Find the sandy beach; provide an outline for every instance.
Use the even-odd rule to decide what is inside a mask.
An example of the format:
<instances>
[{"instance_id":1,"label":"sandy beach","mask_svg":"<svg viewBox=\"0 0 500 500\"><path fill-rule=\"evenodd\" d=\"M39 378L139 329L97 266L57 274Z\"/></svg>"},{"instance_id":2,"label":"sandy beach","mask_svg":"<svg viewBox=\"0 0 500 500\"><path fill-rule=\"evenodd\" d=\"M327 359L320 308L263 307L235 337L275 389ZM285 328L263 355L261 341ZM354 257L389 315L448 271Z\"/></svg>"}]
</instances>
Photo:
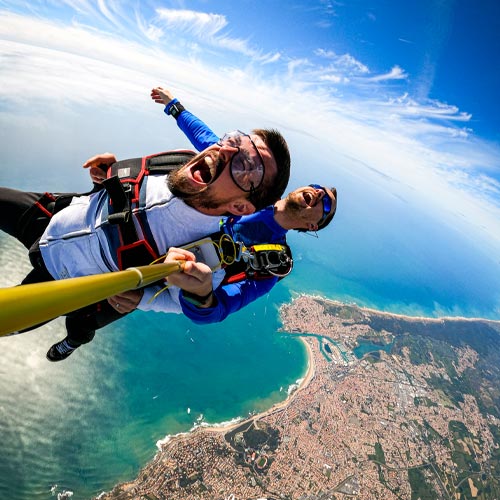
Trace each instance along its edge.
<instances>
[{"instance_id":1,"label":"sandy beach","mask_svg":"<svg viewBox=\"0 0 500 500\"><path fill-rule=\"evenodd\" d=\"M489 353L475 338L480 334L494 348L499 342L500 328L496 322L465 323L458 319L447 321L440 318L425 318L419 321L408 316L374 312L351 305L304 296L281 311L285 330L301 340L306 349L307 367L303 377L290 387L286 399L257 414L237 421L196 427L192 432L167 437L153 461L140 472L136 480L121 485L104 497L127 499L152 497L182 500L186 498L277 498L285 493L288 498L306 498L309 494L346 495L361 498L410 499L423 488L435 490L435 498L442 498L452 484L458 484L455 457L458 452L464 454L462 436L479 436L487 445L470 456L477 468L492 461L495 436L491 431L492 416L482 413L474 397L466 394L461 401L453 402L454 392L444 393L440 380L452 373L459 381L475 370ZM405 347L388 355L381 351L380 361L338 356L332 360L322 356L321 347L307 332L311 330L344 344L343 349L353 348L359 337L382 338L391 335ZM413 348L419 353L420 342L432 343L428 328L434 328L438 334L436 352L464 370L459 371L431 358L419 363L412 363ZM437 450L444 464L435 463L434 476L422 476L416 482L411 474L435 460ZM496 485L496 477L474 477L469 484L472 493L489 484ZM429 447L427 429L418 422L423 422L445 439L435 440ZM481 390L491 393L492 382L485 380ZM409 422L415 422L410 441L407 434ZM496 357L487 367L493 373L497 364ZM451 479L447 484L439 481L442 473ZM400 453L401 443L405 445L405 454ZM382 467L377 453L386 461ZM310 321L311 316L317 318L314 326ZM443 393L448 398L443 406ZM480 355L473 347L482 349ZM450 420L457 423L450 428Z\"/></svg>"},{"instance_id":2,"label":"sandy beach","mask_svg":"<svg viewBox=\"0 0 500 500\"><path fill-rule=\"evenodd\" d=\"M171 436L167 436L162 440L158 441L157 446L161 449L160 453L168 452L168 450L179 442L188 441L194 434L215 432L224 434L244 424L273 414L284 409L297 397L299 393L307 387L313 379L315 375L315 369L314 356L310 346L303 338L299 337L306 349L307 363L306 373L301 379L297 388L291 392L285 400L275 404L267 410L251 416L247 418L224 424L205 426L200 426L190 431ZM159 457L156 456L154 460Z\"/></svg>"}]
</instances>

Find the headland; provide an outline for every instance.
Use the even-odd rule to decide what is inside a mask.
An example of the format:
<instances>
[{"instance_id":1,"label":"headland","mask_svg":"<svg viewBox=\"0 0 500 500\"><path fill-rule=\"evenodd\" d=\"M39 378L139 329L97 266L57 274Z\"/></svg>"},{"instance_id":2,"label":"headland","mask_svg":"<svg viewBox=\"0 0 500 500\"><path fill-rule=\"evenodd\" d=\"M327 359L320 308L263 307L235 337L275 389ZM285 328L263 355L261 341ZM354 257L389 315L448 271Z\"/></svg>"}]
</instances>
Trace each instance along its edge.
<instances>
[{"instance_id":1,"label":"headland","mask_svg":"<svg viewBox=\"0 0 500 500\"><path fill-rule=\"evenodd\" d=\"M500 322L462 318L418 318L386 313L310 296L300 296L280 309L284 332L300 337L308 351L308 369L299 387L283 402L262 413L224 427L199 427L192 432L170 438L134 481L116 486L111 492L100 495L100 499L295 499L391 499L434 498L439 499L500 498Z\"/></svg>"}]
</instances>

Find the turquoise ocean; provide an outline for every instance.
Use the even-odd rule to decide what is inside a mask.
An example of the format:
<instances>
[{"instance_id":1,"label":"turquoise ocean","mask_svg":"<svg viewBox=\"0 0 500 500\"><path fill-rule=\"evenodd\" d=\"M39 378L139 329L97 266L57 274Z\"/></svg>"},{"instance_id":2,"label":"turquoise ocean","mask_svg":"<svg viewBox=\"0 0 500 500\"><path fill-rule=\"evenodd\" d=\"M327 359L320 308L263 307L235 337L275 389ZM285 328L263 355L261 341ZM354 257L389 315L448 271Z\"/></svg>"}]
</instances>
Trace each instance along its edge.
<instances>
[{"instance_id":1,"label":"turquoise ocean","mask_svg":"<svg viewBox=\"0 0 500 500\"><path fill-rule=\"evenodd\" d=\"M63 321L58 320L33 332L1 339L2 360L0 374L0 499L46 499L65 491L73 491L73 499L89 498L110 489L118 482L133 479L137 473L157 452L156 442L168 435L184 432L202 423L221 423L266 409L285 398L288 390L306 371L305 351L299 341L278 332L277 304L288 300L288 291L280 285L273 293L220 325L197 327L181 316L136 312L120 322L101 331L92 343L82 348L63 363L53 364L45 360L45 352L54 341L64 336ZM3 269L16 265L23 259L24 250L2 236L0 242L3 265L8 253L12 260Z\"/></svg>"},{"instance_id":2,"label":"turquoise ocean","mask_svg":"<svg viewBox=\"0 0 500 500\"><path fill-rule=\"evenodd\" d=\"M204 423L216 424L264 410L287 397L287 390L306 373L307 354L300 340L280 331L278 308L299 293L310 293L391 312L427 316L452 315L500 319L500 264L497 255L448 225L412 211L408 204L396 196L388 197L371 186L369 203L362 202L368 189L360 178L353 180L346 175L337 179L340 197L338 214L330 229L319 234L319 238L294 233L288 238L294 253L295 271L263 298L219 324L199 327L181 316L137 312L99 332L92 343L83 347L63 363L49 363L44 356L51 344L65 336L61 318L31 333L0 339L0 498L12 500L40 500L53 498L64 491L72 491L74 500L89 498L111 489L116 483L133 479L157 451L157 441ZM0 286L16 286L29 269L26 250L11 238L0 233ZM52 178L17 179L17 186L56 185L57 175ZM0 174L0 184L13 185L7 170ZM305 184L308 179L295 179L295 185Z\"/></svg>"}]
</instances>

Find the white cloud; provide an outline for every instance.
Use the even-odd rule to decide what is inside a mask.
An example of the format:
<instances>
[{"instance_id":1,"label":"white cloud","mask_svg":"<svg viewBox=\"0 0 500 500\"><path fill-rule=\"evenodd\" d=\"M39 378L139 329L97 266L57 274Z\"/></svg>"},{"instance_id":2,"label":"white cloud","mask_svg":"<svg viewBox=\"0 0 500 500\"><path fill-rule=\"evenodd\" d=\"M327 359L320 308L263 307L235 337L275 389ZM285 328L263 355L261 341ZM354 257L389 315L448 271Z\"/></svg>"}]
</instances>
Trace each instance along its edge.
<instances>
[{"instance_id":1,"label":"white cloud","mask_svg":"<svg viewBox=\"0 0 500 500\"><path fill-rule=\"evenodd\" d=\"M65 5L64 4L75 10L75 12L82 14L88 14L95 15L99 12L95 7L94 3L87 0L62 0L59 2L56 0L55 5L58 3Z\"/></svg>"},{"instance_id":2,"label":"white cloud","mask_svg":"<svg viewBox=\"0 0 500 500\"><path fill-rule=\"evenodd\" d=\"M273 54L269 54L265 56L262 56L260 60L262 64L268 64L276 62L280 60L282 56L281 53L277 52Z\"/></svg>"},{"instance_id":3,"label":"white cloud","mask_svg":"<svg viewBox=\"0 0 500 500\"><path fill-rule=\"evenodd\" d=\"M343 54L336 59L336 64L341 67L343 67L351 71L354 71L363 74L369 73L368 67L361 63L349 54Z\"/></svg>"},{"instance_id":4,"label":"white cloud","mask_svg":"<svg viewBox=\"0 0 500 500\"><path fill-rule=\"evenodd\" d=\"M208 13L190 10L169 9L165 8L158 8L156 11L156 18L153 23L161 24L165 29L160 30L163 36L167 31L177 33L183 33L191 35L213 47L238 53L244 54L254 61L264 64L269 64L277 61L281 58L279 53L268 53L264 54L250 46L247 40L231 37L223 34L223 30L228 26L228 22L225 16L218 14ZM156 35L160 33L158 29L152 31ZM146 32L151 33L151 27Z\"/></svg>"},{"instance_id":5,"label":"white cloud","mask_svg":"<svg viewBox=\"0 0 500 500\"><path fill-rule=\"evenodd\" d=\"M112 11L108 6L105 0L98 0L97 2L100 11L108 21L112 22L115 26L120 26L120 24L115 15Z\"/></svg>"},{"instance_id":6,"label":"white cloud","mask_svg":"<svg viewBox=\"0 0 500 500\"><path fill-rule=\"evenodd\" d=\"M158 19L164 22L167 28L188 32L196 35L201 38L211 38L218 34L223 28L227 26L227 19L222 15L205 13L188 10L181 10L161 8L156 10Z\"/></svg>"},{"instance_id":7,"label":"white cloud","mask_svg":"<svg viewBox=\"0 0 500 500\"><path fill-rule=\"evenodd\" d=\"M356 158L359 164L369 165L365 173L347 171L346 175L365 175L393 190L392 182L405 187L414 203L482 236L500 247L500 187L490 174L498 167L499 147L474 137L466 126L471 117L454 106L431 100L417 102L407 94L392 95L385 92L387 81L404 79L408 76L398 65L385 75L369 76L369 69L347 53L338 57L334 52L319 49L315 55L327 60L332 67L319 66L309 59L284 60L278 53L261 57L262 62L271 61L278 65L265 75L246 63L221 69L220 63L212 67L201 63L205 47L198 46L198 59L180 56L156 43L135 42L90 28L2 12L0 16L0 36L2 120L24 113L34 115L45 109L44 102L70 112L72 104L94 108L101 121L106 117L105 107L125 110L134 115L145 108L150 86L162 83L189 96L189 103L218 117L215 124L222 126L251 126L262 122L283 129L292 142L292 150L312 150L315 158L325 148L324 158L335 155L342 170L342 158ZM217 38L220 47L233 51L231 39L220 35L228 21L222 16L198 16L190 10L171 13L163 20L183 32ZM137 32L147 32L151 40L160 41L167 26L139 21L143 17L137 16ZM342 83L343 97L332 94L329 87ZM122 18L108 3L108 7L117 20ZM237 50L244 51L247 43L242 41ZM86 2L80 2L79 9L90 8ZM196 27L186 27L189 18ZM348 71L356 73L356 78L349 78ZM425 204L419 194L425 192ZM139 40L137 33L129 39Z\"/></svg>"},{"instance_id":8,"label":"white cloud","mask_svg":"<svg viewBox=\"0 0 500 500\"><path fill-rule=\"evenodd\" d=\"M147 26L140 24L141 30L148 39L154 42L160 42L164 35L164 31L163 29L156 26L151 25Z\"/></svg>"},{"instance_id":9,"label":"white cloud","mask_svg":"<svg viewBox=\"0 0 500 500\"><path fill-rule=\"evenodd\" d=\"M379 82L391 80L406 80L408 77L408 75L403 69L396 65L391 70L391 71L385 74L375 76L369 78L369 81L375 82Z\"/></svg>"},{"instance_id":10,"label":"white cloud","mask_svg":"<svg viewBox=\"0 0 500 500\"><path fill-rule=\"evenodd\" d=\"M376 15L372 12L371 13L370 11L366 13L367 18L374 23L377 19Z\"/></svg>"},{"instance_id":11,"label":"white cloud","mask_svg":"<svg viewBox=\"0 0 500 500\"><path fill-rule=\"evenodd\" d=\"M343 4L333 0L320 0L320 4L322 8L323 14L323 15L336 17L337 13L335 7Z\"/></svg>"},{"instance_id":12,"label":"white cloud","mask_svg":"<svg viewBox=\"0 0 500 500\"><path fill-rule=\"evenodd\" d=\"M355 58L349 54L338 55L334 51L322 49L320 48L315 51L315 55L319 57L325 58L331 60L335 67L343 69L346 71L356 73L362 74L366 74L370 72L367 66L363 64Z\"/></svg>"},{"instance_id":13,"label":"white cloud","mask_svg":"<svg viewBox=\"0 0 500 500\"><path fill-rule=\"evenodd\" d=\"M292 60L287 63L288 74L288 78L292 78L297 69L301 69L311 65L310 64L309 60L308 60L304 58L302 59L296 59Z\"/></svg>"},{"instance_id":14,"label":"white cloud","mask_svg":"<svg viewBox=\"0 0 500 500\"><path fill-rule=\"evenodd\" d=\"M316 24L317 27L323 29L328 29L332 27L332 22L325 20L320 20L322 21L318 21Z\"/></svg>"},{"instance_id":15,"label":"white cloud","mask_svg":"<svg viewBox=\"0 0 500 500\"><path fill-rule=\"evenodd\" d=\"M344 83L348 83L349 79L346 78L341 76L330 74L326 75L320 75L319 79L321 80L319 81L324 81L333 83L337 84Z\"/></svg>"}]
</instances>

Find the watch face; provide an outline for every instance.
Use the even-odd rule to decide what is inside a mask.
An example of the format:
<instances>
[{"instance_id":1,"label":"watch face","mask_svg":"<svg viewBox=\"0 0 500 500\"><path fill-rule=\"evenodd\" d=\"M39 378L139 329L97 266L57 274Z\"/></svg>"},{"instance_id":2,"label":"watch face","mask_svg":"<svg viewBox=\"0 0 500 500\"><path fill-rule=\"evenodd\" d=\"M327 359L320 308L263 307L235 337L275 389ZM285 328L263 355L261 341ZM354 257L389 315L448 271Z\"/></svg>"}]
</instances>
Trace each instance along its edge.
<instances>
[{"instance_id":1,"label":"watch face","mask_svg":"<svg viewBox=\"0 0 500 500\"><path fill-rule=\"evenodd\" d=\"M170 114L175 118L177 118L180 113L185 109L180 103L175 103L171 106L170 110Z\"/></svg>"}]
</instances>

